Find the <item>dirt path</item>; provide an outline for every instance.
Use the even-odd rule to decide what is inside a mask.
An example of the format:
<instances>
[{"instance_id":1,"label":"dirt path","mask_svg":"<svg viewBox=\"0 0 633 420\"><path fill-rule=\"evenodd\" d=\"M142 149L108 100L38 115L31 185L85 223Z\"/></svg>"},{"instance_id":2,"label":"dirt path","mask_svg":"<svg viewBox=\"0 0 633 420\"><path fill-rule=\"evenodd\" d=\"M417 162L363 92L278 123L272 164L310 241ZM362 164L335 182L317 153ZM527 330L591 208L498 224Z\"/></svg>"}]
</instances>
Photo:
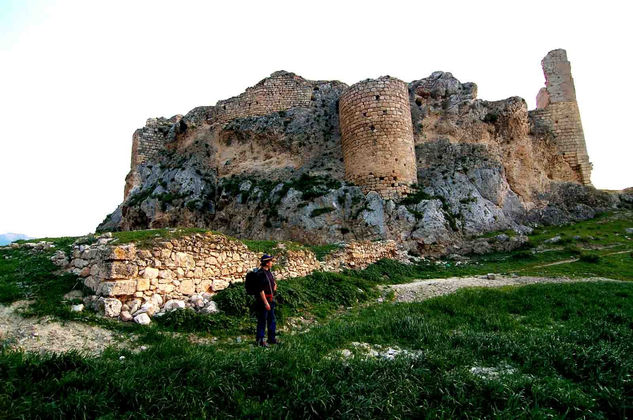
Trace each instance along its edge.
<instances>
[{"instance_id":1,"label":"dirt path","mask_svg":"<svg viewBox=\"0 0 633 420\"><path fill-rule=\"evenodd\" d=\"M573 279L561 277L557 278L529 277L502 277L496 276L493 280L484 275L483 277L469 277L421 280L410 283L386 286L385 291L392 290L396 293L396 302L409 302L420 301L448 294L453 293L459 289L469 287L497 287L513 285L526 285L540 283L562 283L585 282L607 281L614 282L619 281L605 278L591 278Z\"/></svg>"},{"instance_id":2,"label":"dirt path","mask_svg":"<svg viewBox=\"0 0 633 420\"><path fill-rule=\"evenodd\" d=\"M71 350L78 350L90 354L100 354L107 346L124 347L130 347L130 342L114 332L100 327L76 322L69 322L63 323L47 317L39 318L23 318L15 311L29 303L25 301L19 301L7 306L0 305L0 345L13 349L19 349L30 352L63 352Z\"/></svg>"},{"instance_id":3,"label":"dirt path","mask_svg":"<svg viewBox=\"0 0 633 420\"><path fill-rule=\"evenodd\" d=\"M524 271L528 269L537 268L541 268L558 265L571 263L579 261L579 258L573 258L571 259L563 260L550 263L547 264L530 267L525 268L518 271ZM618 251L604 254L603 256L607 256L623 254L631 252L631 250L625 250L621 251ZM608 248L612 248L610 247L603 247L602 249Z\"/></svg>"}]
</instances>

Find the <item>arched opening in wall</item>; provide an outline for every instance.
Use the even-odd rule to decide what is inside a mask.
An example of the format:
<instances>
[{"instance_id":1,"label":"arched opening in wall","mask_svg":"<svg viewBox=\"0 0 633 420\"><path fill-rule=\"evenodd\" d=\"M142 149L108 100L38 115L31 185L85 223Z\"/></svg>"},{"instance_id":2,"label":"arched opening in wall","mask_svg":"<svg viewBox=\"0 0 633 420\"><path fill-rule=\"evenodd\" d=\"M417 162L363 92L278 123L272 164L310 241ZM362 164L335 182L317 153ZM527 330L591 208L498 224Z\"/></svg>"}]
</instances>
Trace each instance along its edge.
<instances>
[{"instance_id":1,"label":"arched opening in wall","mask_svg":"<svg viewBox=\"0 0 633 420\"><path fill-rule=\"evenodd\" d=\"M372 126L371 124L370 129L372 132L376 130L375 126L373 124Z\"/></svg>"},{"instance_id":2,"label":"arched opening in wall","mask_svg":"<svg viewBox=\"0 0 633 420\"><path fill-rule=\"evenodd\" d=\"M383 110L383 115L386 115L387 114L387 110Z\"/></svg>"},{"instance_id":3,"label":"arched opening in wall","mask_svg":"<svg viewBox=\"0 0 633 420\"><path fill-rule=\"evenodd\" d=\"M416 105L418 106L422 106L422 102L420 98L417 98L415 101Z\"/></svg>"},{"instance_id":4,"label":"arched opening in wall","mask_svg":"<svg viewBox=\"0 0 633 420\"><path fill-rule=\"evenodd\" d=\"M379 100L380 99L380 95L375 95L375 100Z\"/></svg>"},{"instance_id":5,"label":"arched opening in wall","mask_svg":"<svg viewBox=\"0 0 633 420\"><path fill-rule=\"evenodd\" d=\"M367 117L367 112L363 112L363 116L366 117Z\"/></svg>"},{"instance_id":6,"label":"arched opening in wall","mask_svg":"<svg viewBox=\"0 0 633 420\"><path fill-rule=\"evenodd\" d=\"M226 110L226 105L223 105L222 109L223 107L223 110Z\"/></svg>"}]
</instances>

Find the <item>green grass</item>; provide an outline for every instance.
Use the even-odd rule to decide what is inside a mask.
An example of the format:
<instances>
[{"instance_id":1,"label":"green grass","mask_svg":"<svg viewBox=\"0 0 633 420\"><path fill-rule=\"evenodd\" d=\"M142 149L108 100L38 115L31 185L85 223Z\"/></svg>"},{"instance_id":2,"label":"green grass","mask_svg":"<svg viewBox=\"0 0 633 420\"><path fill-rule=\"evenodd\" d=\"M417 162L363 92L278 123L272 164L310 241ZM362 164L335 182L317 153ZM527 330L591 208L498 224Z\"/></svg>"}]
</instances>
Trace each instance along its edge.
<instances>
[{"instance_id":1,"label":"green grass","mask_svg":"<svg viewBox=\"0 0 633 420\"><path fill-rule=\"evenodd\" d=\"M342 248L342 245L338 244L327 244L323 245L315 245L307 247L314 253L318 261L324 261L327 256L332 253Z\"/></svg>"},{"instance_id":2,"label":"green grass","mask_svg":"<svg viewBox=\"0 0 633 420\"><path fill-rule=\"evenodd\" d=\"M208 232L218 233L207 229L197 228L163 228L159 229L142 230L128 231L112 232L113 237L116 239L115 244L125 244L134 242L139 248L150 247L158 241L174 239L198 233L202 234Z\"/></svg>"},{"instance_id":3,"label":"green grass","mask_svg":"<svg viewBox=\"0 0 633 420\"><path fill-rule=\"evenodd\" d=\"M132 333L151 348L141 353L110 349L97 358L71 352L61 355L34 355L0 349L0 417L28 418L43 417L153 417L350 418L359 417L402 418L436 417L453 418L573 417L630 418L633 399L633 283L542 284L519 288L471 289L420 303L403 304L377 303L378 285L408 282L417 279L501 273L538 276L603 277L633 281L633 242L624 236L624 229L633 226L631 213L615 213L570 226L539 228L530 238L531 245L514 252L471 257L468 263L424 261L409 265L383 259L364 270L317 274L279 282L277 315L282 325L295 316L319 320L308 332L283 336L284 345L265 351L234 340L234 335L252 336L254 332L251 304L242 284L234 284L214 297L223 313L208 316L182 310L156 319L149 328L99 318L90 313L72 313L60 297L79 283L75 276L55 274L56 267L48 260L56 248L68 251L74 238L49 238L57 247L43 252L6 248L0 249L0 303L26 299L35 301L23 315L51 315L59 319L95 323L125 333ZM354 341L419 351L419 357L392 360L355 358L344 360L336 356L341 349L351 349ZM135 241L143 243L184 233L162 230L113 233L120 243ZM185 337L166 332L179 332L227 338L214 345L191 344ZM277 241L244 241L251 250L269 253L280 247ZM475 367L507 369L499 377L481 377L470 371ZM549 263L578 258L577 262L541 267ZM335 244L321 248L322 256L337 249ZM562 242L545 244L553 236L561 236Z\"/></svg>"},{"instance_id":4,"label":"green grass","mask_svg":"<svg viewBox=\"0 0 633 420\"><path fill-rule=\"evenodd\" d=\"M43 240L54 243L55 247L44 251L37 251L26 248L19 248L15 249L7 248L0 250L0 303L6 304L19 300L36 300L32 306L42 309L44 307L54 311L60 299L56 299L73 288L82 288L75 276L65 275L55 275L54 272L57 268L49 259L58 248L67 252L75 238L45 238L29 242L36 242Z\"/></svg>"},{"instance_id":5,"label":"green grass","mask_svg":"<svg viewBox=\"0 0 633 420\"><path fill-rule=\"evenodd\" d=\"M629 377L633 374L633 284L591 284L539 285L497 290L467 290L421 303L376 305L348 312L302 334L286 336L282 346L264 351L248 344L218 345L193 345L183 339L158 337L148 350L140 353L110 350L98 357L88 357L72 352L61 355L37 355L3 351L0 355L0 413L8 417L88 417L129 418L133 417L290 418L414 418L429 417L462 418L570 417L623 418L632 416L633 394ZM353 341L399 347L420 353L417 357L398 357L394 360L356 357L344 360L337 356L339 349L350 348ZM497 377L478 376L470 370L479 367L509 369Z\"/></svg>"}]
</instances>

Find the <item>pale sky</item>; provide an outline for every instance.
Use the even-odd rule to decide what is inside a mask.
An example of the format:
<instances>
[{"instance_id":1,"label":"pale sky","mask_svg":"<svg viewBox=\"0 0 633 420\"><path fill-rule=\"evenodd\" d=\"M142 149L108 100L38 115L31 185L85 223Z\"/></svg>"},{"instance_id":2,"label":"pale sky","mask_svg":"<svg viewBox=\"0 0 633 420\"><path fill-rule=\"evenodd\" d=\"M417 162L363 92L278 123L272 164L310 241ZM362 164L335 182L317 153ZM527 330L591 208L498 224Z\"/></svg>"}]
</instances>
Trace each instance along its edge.
<instances>
[{"instance_id":1,"label":"pale sky","mask_svg":"<svg viewBox=\"0 0 633 420\"><path fill-rule=\"evenodd\" d=\"M129 171L132 133L150 117L168 117L236 95L278 69L289 70L311 80L339 80L349 84L387 74L408 82L425 77L435 70L449 71L462 82L476 82L480 99L495 100L517 95L524 98L533 110L537 92L545 84L539 61L552 49L565 48L571 62L590 160L594 163L593 182L597 188L619 189L633 186L633 138L629 125L631 117L629 102L633 96L631 47L633 32L626 1L439 1L222 1L40 1L0 0L0 213L0 232L18 232L36 237L89 234L122 201L125 174Z\"/></svg>"}]
</instances>

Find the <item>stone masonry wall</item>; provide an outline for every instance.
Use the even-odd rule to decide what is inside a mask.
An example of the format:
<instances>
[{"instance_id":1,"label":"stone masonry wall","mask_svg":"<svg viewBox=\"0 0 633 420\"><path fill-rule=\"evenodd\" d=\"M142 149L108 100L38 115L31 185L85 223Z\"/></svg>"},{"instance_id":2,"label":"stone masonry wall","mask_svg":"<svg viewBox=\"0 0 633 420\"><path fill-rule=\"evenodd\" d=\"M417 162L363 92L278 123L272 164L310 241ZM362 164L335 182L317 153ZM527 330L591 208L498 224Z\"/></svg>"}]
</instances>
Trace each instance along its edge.
<instances>
[{"instance_id":1,"label":"stone masonry wall","mask_svg":"<svg viewBox=\"0 0 633 420\"><path fill-rule=\"evenodd\" d=\"M265 115L294 107L306 107L310 105L314 87L313 83L290 72L278 71L254 86L247 88L245 92L238 96L226 100L222 100L217 103L210 117L210 123L215 124L221 124L236 118Z\"/></svg>"},{"instance_id":2,"label":"stone masonry wall","mask_svg":"<svg viewBox=\"0 0 633 420\"><path fill-rule=\"evenodd\" d=\"M115 306L121 307L129 301L139 301L139 307L145 304L157 306L153 312L158 312L163 304L172 300L189 300L193 297L212 294L225 288L231 283L243 281L248 270L258 266L261 254L249 250L242 242L218 234L206 233L192 235L160 242L149 248L139 248L135 244L117 245L108 244L112 239L102 238L94 245L75 245L70 263L70 271L82 277L86 286L96 292L97 299L121 302ZM278 268L274 272L277 280L308 275L316 270L339 271L345 268L364 268L382 258L397 258L396 244L392 241L376 242L353 242L327 256L326 261L318 261L313 253L307 249L287 250L275 261Z\"/></svg>"},{"instance_id":3,"label":"stone masonry wall","mask_svg":"<svg viewBox=\"0 0 633 420\"><path fill-rule=\"evenodd\" d=\"M542 65L546 81L546 86L540 90L537 99L537 109L530 112L530 116L536 125L544 127L553 135L556 146L567 163L576 171L578 182L587 185L591 185L591 171L592 167L587 153L585 139L578 107L573 79L571 73L571 67L564 50L558 49L549 52L542 61Z\"/></svg>"},{"instance_id":4,"label":"stone masonry wall","mask_svg":"<svg viewBox=\"0 0 633 420\"><path fill-rule=\"evenodd\" d=\"M126 182L124 192L124 198L128 196L129 191L139 182L138 175L136 171L137 165L147 162L156 160L161 152L165 150L165 145L168 141L170 130L183 116L177 115L169 119L163 118L149 118L144 127L136 130L133 135L131 162L131 169L126 178Z\"/></svg>"},{"instance_id":5,"label":"stone masonry wall","mask_svg":"<svg viewBox=\"0 0 633 420\"><path fill-rule=\"evenodd\" d=\"M396 198L409 192L409 186L417 181L417 176L412 123L407 84L397 79L387 76L374 80L369 79L353 85L341 95L339 107L340 122L346 179L362 188L364 192L375 191L385 198Z\"/></svg>"}]
</instances>

